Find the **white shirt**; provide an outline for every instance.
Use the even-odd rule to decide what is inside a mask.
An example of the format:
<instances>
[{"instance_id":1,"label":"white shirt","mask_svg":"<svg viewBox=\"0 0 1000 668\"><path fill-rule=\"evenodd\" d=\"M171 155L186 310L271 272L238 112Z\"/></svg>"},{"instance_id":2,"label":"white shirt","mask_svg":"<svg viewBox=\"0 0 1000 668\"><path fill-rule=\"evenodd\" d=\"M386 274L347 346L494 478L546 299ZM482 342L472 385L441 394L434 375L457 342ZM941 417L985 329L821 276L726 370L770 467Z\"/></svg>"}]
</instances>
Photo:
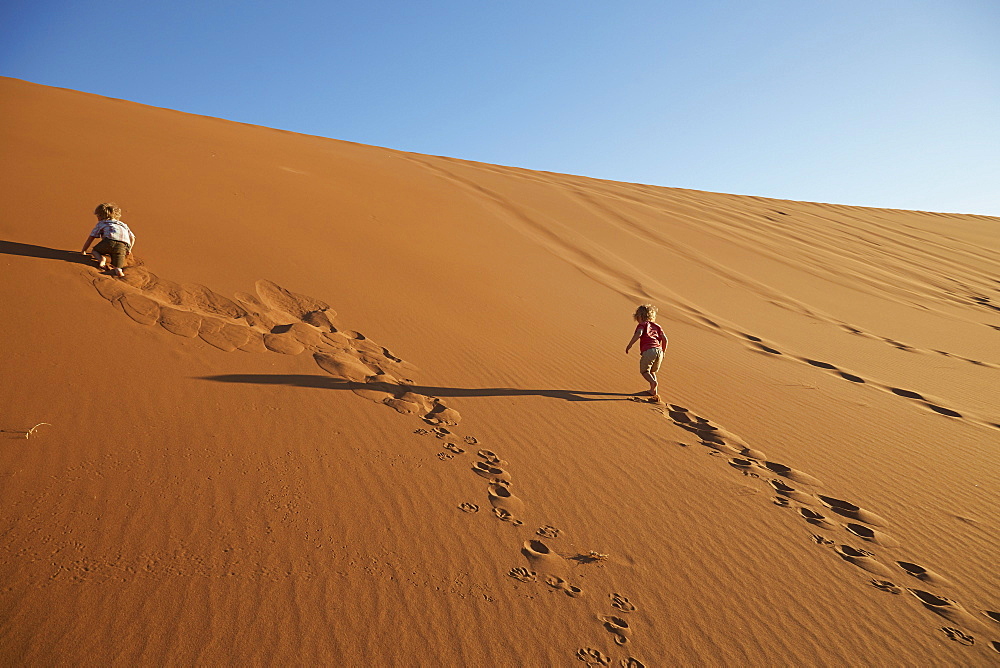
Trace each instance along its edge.
<instances>
[{"instance_id":1,"label":"white shirt","mask_svg":"<svg viewBox=\"0 0 1000 668\"><path fill-rule=\"evenodd\" d=\"M98 222L90 234L91 237L109 239L126 242L130 248L134 246L135 240L135 236L126 224L119 220L110 219L106 219Z\"/></svg>"}]
</instances>

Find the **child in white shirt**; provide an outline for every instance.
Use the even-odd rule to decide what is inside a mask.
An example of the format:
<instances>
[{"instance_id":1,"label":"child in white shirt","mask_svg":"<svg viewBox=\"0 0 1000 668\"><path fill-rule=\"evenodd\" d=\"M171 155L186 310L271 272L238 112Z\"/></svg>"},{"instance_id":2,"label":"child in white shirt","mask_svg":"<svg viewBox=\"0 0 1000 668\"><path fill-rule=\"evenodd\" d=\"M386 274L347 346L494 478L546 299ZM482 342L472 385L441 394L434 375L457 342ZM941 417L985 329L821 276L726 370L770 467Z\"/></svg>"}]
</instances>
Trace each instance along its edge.
<instances>
[{"instance_id":1,"label":"child in white shirt","mask_svg":"<svg viewBox=\"0 0 1000 668\"><path fill-rule=\"evenodd\" d=\"M109 270L112 276L120 277L124 276L123 269L126 257L130 255L135 242L135 236L126 224L120 220L121 210L115 203L102 203L97 206L94 213L98 220L97 224L91 232L82 249L84 255L95 240L100 239L91 253L102 269L108 266L108 257L111 260Z\"/></svg>"}]
</instances>

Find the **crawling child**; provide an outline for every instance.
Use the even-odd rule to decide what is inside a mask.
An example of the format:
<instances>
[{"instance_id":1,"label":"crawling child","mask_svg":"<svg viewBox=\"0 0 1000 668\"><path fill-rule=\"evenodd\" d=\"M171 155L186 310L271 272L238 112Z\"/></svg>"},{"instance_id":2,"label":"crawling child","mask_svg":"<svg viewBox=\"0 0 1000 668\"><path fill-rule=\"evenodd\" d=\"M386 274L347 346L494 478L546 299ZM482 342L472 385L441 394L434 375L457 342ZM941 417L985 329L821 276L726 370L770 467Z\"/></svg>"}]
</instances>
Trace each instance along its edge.
<instances>
[{"instance_id":1,"label":"crawling child","mask_svg":"<svg viewBox=\"0 0 1000 668\"><path fill-rule=\"evenodd\" d=\"M641 394L649 395L651 401L658 401L658 384L656 374L661 365L662 359L668 344L668 340L662 329L655 322L657 311L656 307L650 304L639 305L632 316L638 323L634 333L625 350L627 355L637 340L640 344L640 373L650 384L650 390Z\"/></svg>"},{"instance_id":2,"label":"crawling child","mask_svg":"<svg viewBox=\"0 0 1000 668\"><path fill-rule=\"evenodd\" d=\"M111 264L109 271L113 276L122 277L124 273L123 269L126 257L130 255L135 242L135 236L126 224L120 220L121 210L115 203L101 203L96 208L94 213L98 220L97 224L91 232L82 249L82 253L86 254L88 249L95 240L100 239L91 253L102 269L108 266L108 256Z\"/></svg>"}]
</instances>

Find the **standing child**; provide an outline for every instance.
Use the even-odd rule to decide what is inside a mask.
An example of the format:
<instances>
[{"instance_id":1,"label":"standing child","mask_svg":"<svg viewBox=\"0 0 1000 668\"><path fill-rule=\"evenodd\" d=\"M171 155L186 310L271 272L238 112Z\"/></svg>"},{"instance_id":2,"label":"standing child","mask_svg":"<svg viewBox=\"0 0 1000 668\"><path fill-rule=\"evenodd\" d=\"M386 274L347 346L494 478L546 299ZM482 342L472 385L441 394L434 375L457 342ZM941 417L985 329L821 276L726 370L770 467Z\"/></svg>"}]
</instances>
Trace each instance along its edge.
<instances>
[{"instance_id":1,"label":"standing child","mask_svg":"<svg viewBox=\"0 0 1000 668\"><path fill-rule=\"evenodd\" d=\"M634 333L625 350L627 355L635 342L640 341L640 373L650 384L650 391L641 393L650 395L650 401L658 401L658 386L656 373L660 368L663 356L668 344L668 340L662 329L655 322L657 311L656 307L650 304L639 305L634 314L634 318L638 323Z\"/></svg>"},{"instance_id":2,"label":"standing child","mask_svg":"<svg viewBox=\"0 0 1000 668\"><path fill-rule=\"evenodd\" d=\"M108 255L111 259L111 267L108 271L114 276L120 277L124 276L123 268L126 257L130 254L135 242L135 236L126 224L120 220L121 210L115 203L102 203L97 206L94 213L98 221L82 249L84 255L92 243L97 239L101 239L94 248L92 252L93 257L99 262L99 268L105 268L108 263Z\"/></svg>"}]
</instances>

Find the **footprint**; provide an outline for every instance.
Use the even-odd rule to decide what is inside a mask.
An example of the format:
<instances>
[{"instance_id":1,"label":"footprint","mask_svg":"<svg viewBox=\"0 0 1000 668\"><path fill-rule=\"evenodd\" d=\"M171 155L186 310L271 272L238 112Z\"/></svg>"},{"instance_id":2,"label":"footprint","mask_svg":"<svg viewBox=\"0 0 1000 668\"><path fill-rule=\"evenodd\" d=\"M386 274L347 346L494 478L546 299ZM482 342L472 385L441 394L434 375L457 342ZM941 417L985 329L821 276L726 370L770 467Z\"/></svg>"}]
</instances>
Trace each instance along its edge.
<instances>
[{"instance_id":1,"label":"footprint","mask_svg":"<svg viewBox=\"0 0 1000 668\"><path fill-rule=\"evenodd\" d=\"M627 613L635 611L636 607L632 604L628 598L617 593L613 593L610 595L611 599L611 605L622 612Z\"/></svg>"},{"instance_id":2,"label":"footprint","mask_svg":"<svg viewBox=\"0 0 1000 668\"><path fill-rule=\"evenodd\" d=\"M202 318L199 336L202 340L219 349L227 352L231 352L246 344L250 337L250 329L241 325L235 325L213 318Z\"/></svg>"},{"instance_id":3,"label":"footprint","mask_svg":"<svg viewBox=\"0 0 1000 668\"><path fill-rule=\"evenodd\" d=\"M846 501L823 495L817 495L817 498L828 507L835 512L844 516L852 518L864 523L876 526L885 526L886 522L883 518L875 514L865 510L856 505Z\"/></svg>"},{"instance_id":4,"label":"footprint","mask_svg":"<svg viewBox=\"0 0 1000 668\"><path fill-rule=\"evenodd\" d=\"M955 624L968 628L980 628L980 624L958 603L950 599L923 590L907 588L908 592L918 599L925 607Z\"/></svg>"},{"instance_id":5,"label":"footprint","mask_svg":"<svg viewBox=\"0 0 1000 668\"><path fill-rule=\"evenodd\" d=\"M871 573L887 577L892 577L892 572L880 562L875 559L872 553L843 544L835 547L835 552L843 559Z\"/></svg>"},{"instance_id":6,"label":"footprint","mask_svg":"<svg viewBox=\"0 0 1000 668\"><path fill-rule=\"evenodd\" d=\"M589 647L579 649L576 654L577 658L590 666L610 666L611 659L598 650Z\"/></svg>"},{"instance_id":7,"label":"footprint","mask_svg":"<svg viewBox=\"0 0 1000 668\"><path fill-rule=\"evenodd\" d=\"M417 428L419 429L415 429L413 433L419 435L426 435L430 434L430 431L422 428Z\"/></svg>"},{"instance_id":8,"label":"footprint","mask_svg":"<svg viewBox=\"0 0 1000 668\"><path fill-rule=\"evenodd\" d=\"M323 311L313 311L306 314L301 318L302 322L306 323L320 330L324 333L334 333L338 331L333 323L333 319L336 315L336 313L328 309Z\"/></svg>"},{"instance_id":9,"label":"footprint","mask_svg":"<svg viewBox=\"0 0 1000 668\"><path fill-rule=\"evenodd\" d=\"M983 615L995 622L1000 623L1000 612L984 610Z\"/></svg>"},{"instance_id":10,"label":"footprint","mask_svg":"<svg viewBox=\"0 0 1000 668\"><path fill-rule=\"evenodd\" d=\"M398 363L402 363L404 361L400 358L391 353L389 349L382 347L382 353L386 358Z\"/></svg>"},{"instance_id":11,"label":"footprint","mask_svg":"<svg viewBox=\"0 0 1000 668\"><path fill-rule=\"evenodd\" d=\"M614 638L616 645L623 645L629 641L629 638L632 634L632 629L626 621L620 617L607 616L599 618L604 624L604 628L608 630Z\"/></svg>"},{"instance_id":12,"label":"footprint","mask_svg":"<svg viewBox=\"0 0 1000 668\"><path fill-rule=\"evenodd\" d=\"M797 483L818 486L821 484L819 480L809 475L785 465L770 461L766 461L762 463L765 468L776 474L789 479Z\"/></svg>"},{"instance_id":13,"label":"footprint","mask_svg":"<svg viewBox=\"0 0 1000 668\"><path fill-rule=\"evenodd\" d=\"M553 539L559 537L561 533L560 529L553 527L549 525L546 525L537 529L536 534L541 536L547 538Z\"/></svg>"},{"instance_id":14,"label":"footprint","mask_svg":"<svg viewBox=\"0 0 1000 668\"><path fill-rule=\"evenodd\" d=\"M268 350L281 354L293 355L297 355L305 351L305 347L294 335L287 333L277 333L269 332L262 335L263 343ZM327 369L321 365L322 368Z\"/></svg>"},{"instance_id":15,"label":"footprint","mask_svg":"<svg viewBox=\"0 0 1000 668\"><path fill-rule=\"evenodd\" d=\"M447 452L440 452L436 455L439 460L444 461L449 460L454 458L454 454Z\"/></svg>"},{"instance_id":16,"label":"footprint","mask_svg":"<svg viewBox=\"0 0 1000 668\"><path fill-rule=\"evenodd\" d=\"M999 653L1000 653L1000 641L990 641L990 647L995 651Z\"/></svg>"},{"instance_id":17,"label":"footprint","mask_svg":"<svg viewBox=\"0 0 1000 668\"><path fill-rule=\"evenodd\" d=\"M509 576L522 582L534 582L537 578L537 574L534 572L522 567L517 567L511 569L508 573Z\"/></svg>"},{"instance_id":18,"label":"footprint","mask_svg":"<svg viewBox=\"0 0 1000 668\"><path fill-rule=\"evenodd\" d=\"M504 510L515 518L520 518L524 512L524 504L522 500L512 494L508 488L502 484L493 483L488 488L488 498L491 504L495 509Z\"/></svg>"},{"instance_id":19,"label":"footprint","mask_svg":"<svg viewBox=\"0 0 1000 668\"><path fill-rule=\"evenodd\" d=\"M628 622L620 617L612 616L605 616L600 618L604 623L605 629L612 633L616 644L623 645L629 641L632 631Z\"/></svg>"},{"instance_id":20,"label":"footprint","mask_svg":"<svg viewBox=\"0 0 1000 668\"><path fill-rule=\"evenodd\" d=\"M892 393L902 397L909 398L917 400L925 400L923 396L919 393L903 389L890 387L889 389Z\"/></svg>"},{"instance_id":21,"label":"footprint","mask_svg":"<svg viewBox=\"0 0 1000 668\"><path fill-rule=\"evenodd\" d=\"M444 448L449 451L456 454L461 454L465 452L465 450L454 443L449 442L444 445Z\"/></svg>"},{"instance_id":22,"label":"footprint","mask_svg":"<svg viewBox=\"0 0 1000 668\"><path fill-rule=\"evenodd\" d=\"M434 428L430 431L435 434L436 437L441 439L446 438L451 435L451 431L444 427L439 426Z\"/></svg>"},{"instance_id":23,"label":"footprint","mask_svg":"<svg viewBox=\"0 0 1000 668\"><path fill-rule=\"evenodd\" d=\"M256 330L248 328L247 330L248 336L247 342L239 347L239 350L246 352L259 353L267 353L268 350L264 344L262 334ZM163 324L161 318L161 325Z\"/></svg>"},{"instance_id":24,"label":"footprint","mask_svg":"<svg viewBox=\"0 0 1000 668\"><path fill-rule=\"evenodd\" d=\"M500 481L510 483L512 478L509 473L502 468L483 462L476 462L471 468L476 474L495 482Z\"/></svg>"},{"instance_id":25,"label":"footprint","mask_svg":"<svg viewBox=\"0 0 1000 668\"><path fill-rule=\"evenodd\" d=\"M270 281L264 280L257 280L255 287L262 304L274 310L281 311L301 320L311 316L316 312L325 312L331 317L335 317L335 313L331 311L329 305L319 300L287 290Z\"/></svg>"},{"instance_id":26,"label":"footprint","mask_svg":"<svg viewBox=\"0 0 1000 668\"><path fill-rule=\"evenodd\" d=\"M903 561L897 561L897 564L910 575L927 583L939 586L951 586L952 584L948 579L936 573L916 564Z\"/></svg>"},{"instance_id":27,"label":"footprint","mask_svg":"<svg viewBox=\"0 0 1000 668\"><path fill-rule=\"evenodd\" d=\"M489 450L484 450L482 449L477 452L478 456L482 458L487 462L495 466L502 466L506 464L505 460L500 459L495 453Z\"/></svg>"},{"instance_id":28,"label":"footprint","mask_svg":"<svg viewBox=\"0 0 1000 668\"><path fill-rule=\"evenodd\" d=\"M93 284L95 288L102 297L113 303L125 295L126 291L119 282L113 279L105 277L99 277L94 279Z\"/></svg>"},{"instance_id":29,"label":"footprint","mask_svg":"<svg viewBox=\"0 0 1000 668\"><path fill-rule=\"evenodd\" d=\"M621 668L646 668L644 663L633 657L628 657L620 661Z\"/></svg>"},{"instance_id":30,"label":"footprint","mask_svg":"<svg viewBox=\"0 0 1000 668\"><path fill-rule=\"evenodd\" d=\"M564 576L568 570L568 565L565 559L557 554L541 541L533 539L523 542L522 553L528 560L530 565L536 572L551 575Z\"/></svg>"},{"instance_id":31,"label":"footprint","mask_svg":"<svg viewBox=\"0 0 1000 668\"><path fill-rule=\"evenodd\" d=\"M289 337L305 347L313 350L317 350L323 346L325 341L323 334L314 327L301 322L284 325L277 325L272 328L270 334Z\"/></svg>"},{"instance_id":32,"label":"footprint","mask_svg":"<svg viewBox=\"0 0 1000 668\"><path fill-rule=\"evenodd\" d=\"M567 584L567 582L561 577L549 574L544 576L543 580L551 589L564 590Z\"/></svg>"},{"instance_id":33,"label":"footprint","mask_svg":"<svg viewBox=\"0 0 1000 668\"><path fill-rule=\"evenodd\" d=\"M903 589L892 582L887 580L872 579L870 582L873 586L883 591L896 595L901 594Z\"/></svg>"},{"instance_id":34,"label":"footprint","mask_svg":"<svg viewBox=\"0 0 1000 668\"><path fill-rule=\"evenodd\" d=\"M975 642L974 637L967 634L958 629L951 627L942 627L941 629L948 637L950 639L966 646L972 646Z\"/></svg>"},{"instance_id":35,"label":"footprint","mask_svg":"<svg viewBox=\"0 0 1000 668\"><path fill-rule=\"evenodd\" d=\"M737 458L732 458L727 462L733 467L746 470L749 469L756 468L758 463L754 461L749 459Z\"/></svg>"},{"instance_id":36,"label":"footprint","mask_svg":"<svg viewBox=\"0 0 1000 668\"><path fill-rule=\"evenodd\" d=\"M523 524L523 522L515 517L515 516L505 509L501 508L494 508L493 512L496 517L502 521L511 523L514 526L519 526Z\"/></svg>"},{"instance_id":37,"label":"footprint","mask_svg":"<svg viewBox=\"0 0 1000 668\"><path fill-rule=\"evenodd\" d=\"M723 454L733 456L737 456L741 454L741 450L727 444L720 440L716 440L705 432L689 429L698 436L702 445Z\"/></svg>"},{"instance_id":38,"label":"footprint","mask_svg":"<svg viewBox=\"0 0 1000 668\"><path fill-rule=\"evenodd\" d=\"M475 513L479 511L479 506L475 504L467 502L464 502L457 507L464 512L469 513Z\"/></svg>"},{"instance_id":39,"label":"footprint","mask_svg":"<svg viewBox=\"0 0 1000 668\"><path fill-rule=\"evenodd\" d=\"M822 514L809 508L801 507L798 510L799 514L808 522L828 530L832 530L836 528L836 525L830 521Z\"/></svg>"},{"instance_id":40,"label":"footprint","mask_svg":"<svg viewBox=\"0 0 1000 668\"><path fill-rule=\"evenodd\" d=\"M325 353L316 352L313 356L318 366L332 376L355 382L366 382L368 377L372 375L372 370L355 357L345 352ZM264 340L269 349L274 345L274 338L268 338L283 335L265 335ZM286 341L301 346L292 337ZM279 350L275 352L283 352Z\"/></svg>"},{"instance_id":41,"label":"footprint","mask_svg":"<svg viewBox=\"0 0 1000 668\"><path fill-rule=\"evenodd\" d=\"M461 417L457 410L449 408L439 402L437 402L433 409L423 416L423 419L430 424L439 425L458 425L461 421Z\"/></svg>"},{"instance_id":42,"label":"footprint","mask_svg":"<svg viewBox=\"0 0 1000 668\"><path fill-rule=\"evenodd\" d=\"M812 534L813 541L819 545L826 546L831 546L835 544L835 541L819 534Z\"/></svg>"},{"instance_id":43,"label":"footprint","mask_svg":"<svg viewBox=\"0 0 1000 668\"><path fill-rule=\"evenodd\" d=\"M158 322L160 315L160 306L154 301L140 294L127 292L119 299L115 303L123 308L125 313L136 322L146 325L152 325Z\"/></svg>"},{"instance_id":44,"label":"footprint","mask_svg":"<svg viewBox=\"0 0 1000 668\"><path fill-rule=\"evenodd\" d=\"M884 533L872 529L863 525L853 523L849 523L845 525L847 531L865 540L885 547L892 548L900 547L898 541Z\"/></svg>"},{"instance_id":45,"label":"footprint","mask_svg":"<svg viewBox=\"0 0 1000 668\"><path fill-rule=\"evenodd\" d=\"M408 400L402 397L397 398L389 394L383 393L382 403L402 414L409 415L416 415L426 413L426 408L421 405L421 402ZM411 397L414 393L405 393Z\"/></svg>"},{"instance_id":46,"label":"footprint","mask_svg":"<svg viewBox=\"0 0 1000 668\"><path fill-rule=\"evenodd\" d=\"M194 313L186 311L182 311L171 307L160 306L160 319L159 324L168 331L176 335L188 338L193 338L198 336L201 327L202 317Z\"/></svg>"},{"instance_id":47,"label":"footprint","mask_svg":"<svg viewBox=\"0 0 1000 668\"><path fill-rule=\"evenodd\" d=\"M796 489L776 479L772 479L768 481L778 494L779 494L800 503L809 504L815 503L816 499L811 495Z\"/></svg>"},{"instance_id":48,"label":"footprint","mask_svg":"<svg viewBox=\"0 0 1000 668\"><path fill-rule=\"evenodd\" d=\"M963 418L962 414L950 409L928 402L923 402L925 406L926 406L933 411L946 416L956 418Z\"/></svg>"},{"instance_id":49,"label":"footprint","mask_svg":"<svg viewBox=\"0 0 1000 668\"><path fill-rule=\"evenodd\" d=\"M173 293L174 303L189 310L230 320L239 320L247 317L247 311L235 302L215 292L204 286L196 284L182 284ZM145 287L144 291L153 290L155 285L151 284ZM154 279L158 284L159 279L150 274L150 279Z\"/></svg>"},{"instance_id":50,"label":"footprint","mask_svg":"<svg viewBox=\"0 0 1000 668\"><path fill-rule=\"evenodd\" d=\"M464 442L468 445L472 446L478 444L478 440L475 436L465 436L464 438Z\"/></svg>"}]
</instances>

